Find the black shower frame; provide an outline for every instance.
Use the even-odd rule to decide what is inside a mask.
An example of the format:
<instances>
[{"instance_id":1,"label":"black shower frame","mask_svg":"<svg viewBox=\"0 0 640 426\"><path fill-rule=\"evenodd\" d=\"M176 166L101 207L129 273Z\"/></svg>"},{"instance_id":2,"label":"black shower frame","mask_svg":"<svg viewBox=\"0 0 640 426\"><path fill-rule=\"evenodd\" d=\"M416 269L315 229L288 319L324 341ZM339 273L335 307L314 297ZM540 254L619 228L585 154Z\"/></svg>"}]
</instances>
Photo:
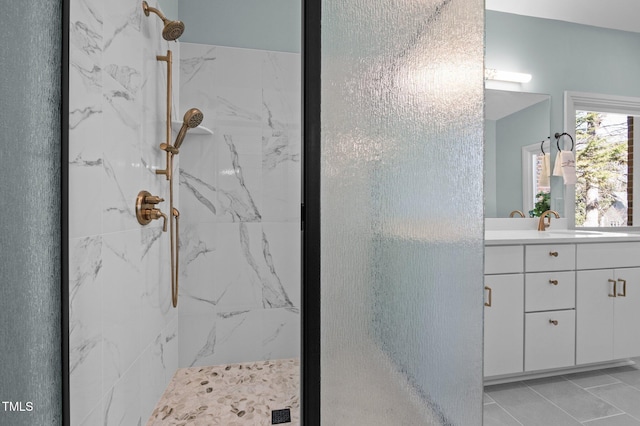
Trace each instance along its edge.
<instances>
[{"instance_id":1,"label":"black shower frame","mask_svg":"<svg viewBox=\"0 0 640 426\"><path fill-rule=\"evenodd\" d=\"M61 288L61 343L62 405L62 425L70 426L70 384L69 353L69 235L68 227L69 209L69 181L68 177L69 167L69 49L70 23L70 0L61 0L62 10L62 45L60 85L61 89L61 146L60 153L61 175L60 179L61 191L61 221L60 225L61 233Z\"/></svg>"},{"instance_id":2,"label":"black shower frame","mask_svg":"<svg viewBox=\"0 0 640 426\"><path fill-rule=\"evenodd\" d=\"M301 369L301 423L305 426L320 426L321 420L320 380L321 376L321 329L320 325L321 315L320 307L321 301L321 230L320 226L321 200L320 194L321 186L321 17L321 0L302 0L302 89L303 129L303 205L301 217L303 226L302 257L302 280Z\"/></svg>"}]
</instances>

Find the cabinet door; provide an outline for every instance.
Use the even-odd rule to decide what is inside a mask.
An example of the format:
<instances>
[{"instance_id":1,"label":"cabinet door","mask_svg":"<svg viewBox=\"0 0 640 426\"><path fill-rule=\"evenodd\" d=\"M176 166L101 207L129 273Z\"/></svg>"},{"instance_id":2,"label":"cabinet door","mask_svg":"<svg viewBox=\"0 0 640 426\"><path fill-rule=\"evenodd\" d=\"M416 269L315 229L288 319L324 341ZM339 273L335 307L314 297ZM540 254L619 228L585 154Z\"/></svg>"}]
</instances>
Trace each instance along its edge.
<instances>
[{"instance_id":1,"label":"cabinet door","mask_svg":"<svg viewBox=\"0 0 640 426\"><path fill-rule=\"evenodd\" d=\"M484 311L484 376L491 376L523 372L524 322L524 279L523 274L514 274L512 275L491 275L485 276L485 286L491 288L491 306L485 306ZM488 302L488 290L485 295L485 302Z\"/></svg>"},{"instance_id":2,"label":"cabinet door","mask_svg":"<svg viewBox=\"0 0 640 426\"><path fill-rule=\"evenodd\" d=\"M614 305L614 358L616 359L640 356L640 268L630 268L615 270L617 283L617 294ZM626 292L624 291L626 281Z\"/></svg>"},{"instance_id":3,"label":"cabinet door","mask_svg":"<svg viewBox=\"0 0 640 426\"><path fill-rule=\"evenodd\" d=\"M560 310L532 313L526 313L525 318L525 371L541 370L573 366L575 362L575 310Z\"/></svg>"},{"instance_id":4,"label":"cabinet door","mask_svg":"<svg viewBox=\"0 0 640 426\"><path fill-rule=\"evenodd\" d=\"M576 364L582 364L613 360L613 337L614 297L610 297L613 292L613 284L610 280L615 281L614 270L609 269L605 270L578 271L576 283Z\"/></svg>"}]
</instances>

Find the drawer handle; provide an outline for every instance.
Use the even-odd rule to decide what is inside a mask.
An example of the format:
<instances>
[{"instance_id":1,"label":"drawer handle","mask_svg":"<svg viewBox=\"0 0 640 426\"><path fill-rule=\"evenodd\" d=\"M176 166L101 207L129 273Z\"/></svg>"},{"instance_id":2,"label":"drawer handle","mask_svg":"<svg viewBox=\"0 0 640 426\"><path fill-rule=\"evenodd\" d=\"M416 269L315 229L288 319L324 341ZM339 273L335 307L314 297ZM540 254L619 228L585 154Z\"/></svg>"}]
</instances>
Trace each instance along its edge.
<instances>
[{"instance_id":1,"label":"drawer handle","mask_svg":"<svg viewBox=\"0 0 640 426\"><path fill-rule=\"evenodd\" d=\"M490 287L486 286L483 288L488 291L488 302L485 302L483 306L490 307L492 306L492 290Z\"/></svg>"},{"instance_id":2,"label":"drawer handle","mask_svg":"<svg viewBox=\"0 0 640 426\"><path fill-rule=\"evenodd\" d=\"M558 257L558 253L557 251L553 251L548 254L553 257Z\"/></svg>"},{"instance_id":3,"label":"drawer handle","mask_svg":"<svg viewBox=\"0 0 640 426\"><path fill-rule=\"evenodd\" d=\"M618 281L623 283L623 291L622 293L618 293L617 295L622 297L626 297L626 284L627 284L626 280L622 279L618 279Z\"/></svg>"},{"instance_id":4,"label":"drawer handle","mask_svg":"<svg viewBox=\"0 0 640 426\"><path fill-rule=\"evenodd\" d=\"M617 293L616 286L617 282L615 281L617 280L609 279L608 280L609 283L613 283L613 293L608 295L610 297L617 297Z\"/></svg>"},{"instance_id":5,"label":"drawer handle","mask_svg":"<svg viewBox=\"0 0 640 426\"><path fill-rule=\"evenodd\" d=\"M558 284L558 280L549 280L549 283L555 286L559 285Z\"/></svg>"},{"instance_id":6,"label":"drawer handle","mask_svg":"<svg viewBox=\"0 0 640 426\"><path fill-rule=\"evenodd\" d=\"M554 325L555 326L559 325L558 324L558 320L553 320L551 319L550 318L549 323Z\"/></svg>"}]
</instances>

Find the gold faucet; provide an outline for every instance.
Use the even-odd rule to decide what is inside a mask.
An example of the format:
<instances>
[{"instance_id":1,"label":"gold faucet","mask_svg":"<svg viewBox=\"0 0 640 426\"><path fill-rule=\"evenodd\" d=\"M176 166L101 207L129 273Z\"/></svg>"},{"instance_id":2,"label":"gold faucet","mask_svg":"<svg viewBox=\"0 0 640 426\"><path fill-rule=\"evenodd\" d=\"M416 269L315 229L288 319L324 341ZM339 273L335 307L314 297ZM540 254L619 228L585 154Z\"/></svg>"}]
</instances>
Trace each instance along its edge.
<instances>
[{"instance_id":1,"label":"gold faucet","mask_svg":"<svg viewBox=\"0 0 640 426\"><path fill-rule=\"evenodd\" d=\"M548 210L541 214L539 221L538 227L538 231L544 231L550 226L551 222L551 217L548 215L553 214L559 220L560 216L556 211L550 210ZM545 218L546 216L548 220L545 222Z\"/></svg>"},{"instance_id":2,"label":"gold faucet","mask_svg":"<svg viewBox=\"0 0 640 426\"><path fill-rule=\"evenodd\" d=\"M511 212L509 217L512 218L517 214L521 216L520 217L524 218L525 216L523 212L518 210L515 210Z\"/></svg>"}]
</instances>

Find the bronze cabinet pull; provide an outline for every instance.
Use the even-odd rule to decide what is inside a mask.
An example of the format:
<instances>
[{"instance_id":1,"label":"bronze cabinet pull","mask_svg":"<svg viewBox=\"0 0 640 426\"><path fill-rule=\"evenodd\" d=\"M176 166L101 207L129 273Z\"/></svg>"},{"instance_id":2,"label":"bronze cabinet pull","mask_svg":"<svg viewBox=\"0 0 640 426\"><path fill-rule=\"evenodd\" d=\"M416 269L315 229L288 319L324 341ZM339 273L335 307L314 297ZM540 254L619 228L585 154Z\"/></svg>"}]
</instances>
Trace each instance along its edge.
<instances>
[{"instance_id":1,"label":"bronze cabinet pull","mask_svg":"<svg viewBox=\"0 0 640 426\"><path fill-rule=\"evenodd\" d=\"M617 297L617 293L616 286L617 282L615 281L617 280L609 279L608 280L609 283L613 283L613 293L608 295L610 297Z\"/></svg>"},{"instance_id":2,"label":"bronze cabinet pull","mask_svg":"<svg viewBox=\"0 0 640 426\"><path fill-rule=\"evenodd\" d=\"M492 290L490 287L486 286L483 288L488 291L488 302L485 302L483 306L490 307L492 306Z\"/></svg>"},{"instance_id":3,"label":"bronze cabinet pull","mask_svg":"<svg viewBox=\"0 0 640 426\"><path fill-rule=\"evenodd\" d=\"M559 285L558 284L558 280L549 280L549 283L555 286Z\"/></svg>"},{"instance_id":4,"label":"bronze cabinet pull","mask_svg":"<svg viewBox=\"0 0 640 426\"><path fill-rule=\"evenodd\" d=\"M623 289L622 293L618 293L617 295L623 297L627 297L626 290L627 281L623 279L618 279L618 281L623 283ZM615 293L615 290L614 291Z\"/></svg>"},{"instance_id":5,"label":"bronze cabinet pull","mask_svg":"<svg viewBox=\"0 0 640 426\"><path fill-rule=\"evenodd\" d=\"M558 253L557 251L553 251L548 254L553 257L558 257Z\"/></svg>"},{"instance_id":6,"label":"bronze cabinet pull","mask_svg":"<svg viewBox=\"0 0 640 426\"><path fill-rule=\"evenodd\" d=\"M553 326L557 326L558 325L558 321L557 320L549 319L549 323L555 325Z\"/></svg>"}]
</instances>

